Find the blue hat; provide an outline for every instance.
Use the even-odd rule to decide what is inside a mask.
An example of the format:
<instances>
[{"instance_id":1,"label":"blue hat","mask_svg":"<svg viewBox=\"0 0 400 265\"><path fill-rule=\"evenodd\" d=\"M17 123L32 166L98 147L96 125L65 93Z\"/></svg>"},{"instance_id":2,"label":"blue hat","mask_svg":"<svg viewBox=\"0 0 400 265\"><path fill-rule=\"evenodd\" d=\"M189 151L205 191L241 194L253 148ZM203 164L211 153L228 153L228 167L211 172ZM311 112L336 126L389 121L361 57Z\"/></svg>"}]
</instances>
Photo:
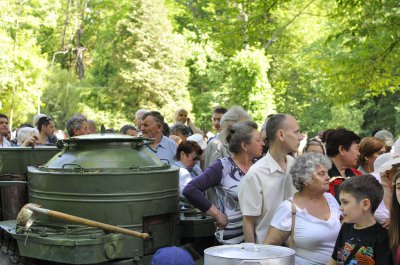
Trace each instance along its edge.
<instances>
[{"instance_id":1,"label":"blue hat","mask_svg":"<svg viewBox=\"0 0 400 265\"><path fill-rule=\"evenodd\" d=\"M150 262L150 265L195 265L195 263L192 257L188 252L183 249L182 248L173 246L174 247L167 247L159 249L153 256Z\"/></svg>"}]
</instances>

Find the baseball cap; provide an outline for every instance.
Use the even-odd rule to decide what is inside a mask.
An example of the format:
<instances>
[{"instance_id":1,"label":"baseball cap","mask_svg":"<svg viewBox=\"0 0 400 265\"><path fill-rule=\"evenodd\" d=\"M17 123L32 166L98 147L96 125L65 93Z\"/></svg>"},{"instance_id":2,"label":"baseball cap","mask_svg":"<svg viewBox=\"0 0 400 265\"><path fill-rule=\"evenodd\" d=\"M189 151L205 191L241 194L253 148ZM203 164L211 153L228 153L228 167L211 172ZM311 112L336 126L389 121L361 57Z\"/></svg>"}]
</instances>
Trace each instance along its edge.
<instances>
[{"instance_id":1,"label":"baseball cap","mask_svg":"<svg viewBox=\"0 0 400 265\"><path fill-rule=\"evenodd\" d=\"M33 124L36 128L38 122L40 118L48 116L44 114L38 114L34 116L33 120Z\"/></svg>"},{"instance_id":2,"label":"baseball cap","mask_svg":"<svg viewBox=\"0 0 400 265\"><path fill-rule=\"evenodd\" d=\"M394 145L394 137L392 133L386 130L380 130L373 136L380 139L384 141L386 146L390 146L390 147Z\"/></svg>"},{"instance_id":3,"label":"baseball cap","mask_svg":"<svg viewBox=\"0 0 400 265\"><path fill-rule=\"evenodd\" d=\"M185 250L179 247L178 247L172 246L174 247L167 247L159 249L153 256L150 262L150 265L195 265L195 263L191 255Z\"/></svg>"},{"instance_id":4,"label":"baseball cap","mask_svg":"<svg viewBox=\"0 0 400 265\"><path fill-rule=\"evenodd\" d=\"M194 141L198 143L202 150L204 150L207 146L207 145L204 140L202 135L197 133L192 135L187 138L188 141Z\"/></svg>"},{"instance_id":5,"label":"baseball cap","mask_svg":"<svg viewBox=\"0 0 400 265\"><path fill-rule=\"evenodd\" d=\"M385 153L379 156L378 156L374 163L374 171L377 172L381 173L391 169L393 165L400 164L400 157L399 157L392 153Z\"/></svg>"}]
</instances>

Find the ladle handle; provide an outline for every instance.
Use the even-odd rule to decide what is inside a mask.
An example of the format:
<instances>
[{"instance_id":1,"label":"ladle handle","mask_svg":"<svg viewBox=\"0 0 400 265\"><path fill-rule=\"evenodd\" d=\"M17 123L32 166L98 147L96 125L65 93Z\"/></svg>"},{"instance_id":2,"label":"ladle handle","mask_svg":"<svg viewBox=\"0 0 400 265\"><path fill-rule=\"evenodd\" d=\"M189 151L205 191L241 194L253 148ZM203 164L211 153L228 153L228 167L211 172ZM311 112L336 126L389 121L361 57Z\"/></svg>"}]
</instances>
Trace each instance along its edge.
<instances>
[{"instance_id":1,"label":"ladle handle","mask_svg":"<svg viewBox=\"0 0 400 265\"><path fill-rule=\"evenodd\" d=\"M145 239L149 239L149 234L147 233L143 233L127 229L120 227L99 222L79 217L71 215L56 211L45 209L38 207L31 206L28 208L33 211L60 219L89 226L98 228L103 229L109 231L125 234Z\"/></svg>"}]
</instances>

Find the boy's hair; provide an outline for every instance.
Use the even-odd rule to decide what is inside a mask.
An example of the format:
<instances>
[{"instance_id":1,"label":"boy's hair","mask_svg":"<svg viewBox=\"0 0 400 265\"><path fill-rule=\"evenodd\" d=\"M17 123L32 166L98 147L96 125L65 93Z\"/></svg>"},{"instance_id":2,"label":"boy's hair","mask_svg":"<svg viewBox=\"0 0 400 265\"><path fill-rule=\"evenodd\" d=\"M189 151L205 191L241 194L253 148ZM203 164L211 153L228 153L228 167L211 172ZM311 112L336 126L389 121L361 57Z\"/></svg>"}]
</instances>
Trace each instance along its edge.
<instances>
[{"instance_id":1,"label":"boy's hair","mask_svg":"<svg viewBox=\"0 0 400 265\"><path fill-rule=\"evenodd\" d=\"M367 175L354 176L346 180L341 184L339 188L339 192L345 192L350 194L355 197L356 201L359 202L364 199L368 199L371 204L371 213L375 212L382 200L384 191L382 186L376 178L370 174L365 174Z\"/></svg>"}]
</instances>

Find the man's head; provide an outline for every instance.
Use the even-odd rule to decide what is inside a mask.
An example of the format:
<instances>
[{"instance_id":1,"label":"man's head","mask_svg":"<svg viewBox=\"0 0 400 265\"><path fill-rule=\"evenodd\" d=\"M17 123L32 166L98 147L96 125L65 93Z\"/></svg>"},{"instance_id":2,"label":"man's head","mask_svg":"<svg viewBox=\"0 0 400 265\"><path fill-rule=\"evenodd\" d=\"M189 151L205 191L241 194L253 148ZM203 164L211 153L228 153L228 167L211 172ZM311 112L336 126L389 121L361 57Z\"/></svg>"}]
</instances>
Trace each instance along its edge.
<instances>
[{"instance_id":1,"label":"man's head","mask_svg":"<svg viewBox=\"0 0 400 265\"><path fill-rule=\"evenodd\" d=\"M220 124L222 116L227 112L227 109L223 107L219 107L215 108L212 114L212 118L213 126L216 132L219 133L221 130L221 126Z\"/></svg>"},{"instance_id":2,"label":"man's head","mask_svg":"<svg viewBox=\"0 0 400 265\"><path fill-rule=\"evenodd\" d=\"M45 136L50 137L54 135L55 130L55 126L54 122L50 117L44 116L39 119L37 123L37 128L40 134L47 135Z\"/></svg>"},{"instance_id":3,"label":"man's head","mask_svg":"<svg viewBox=\"0 0 400 265\"><path fill-rule=\"evenodd\" d=\"M240 106L233 106L222 116L220 124L221 128L221 131L226 135L224 136L228 135L231 128L234 123L241 121L247 121L251 120L251 119L248 113Z\"/></svg>"},{"instance_id":4,"label":"man's head","mask_svg":"<svg viewBox=\"0 0 400 265\"><path fill-rule=\"evenodd\" d=\"M357 165L360 154L359 149L360 137L355 133L344 128L339 128L337 129L331 130L327 133L326 138L326 153L329 157L337 159L338 161L343 167L348 168L354 167Z\"/></svg>"},{"instance_id":5,"label":"man's head","mask_svg":"<svg viewBox=\"0 0 400 265\"><path fill-rule=\"evenodd\" d=\"M8 127L8 117L4 114L0 114L0 137L4 136L5 137L8 133L9 128Z\"/></svg>"},{"instance_id":6,"label":"man's head","mask_svg":"<svg viewBox=\"0 0 400 265\"><path fill-rule=\"evenodd\" d=\"M186 141L190 134L188 127L181 123L178 123L174 125L170 128L170 134L178 136L181 140L182 141Z\"/></svg>"},{"instance_id":7,"label":"man's head","mask_svg":"<svg viewBox=\"0 0 400 265\"><path fill-rule=\"evenodd\" d=\"M121 128L119 132L121 134L132 136L137 136L138 131L137 128L132 125L128 124L127 124L122 127Z\"/></svg>"},{"instance_id":8,"label":"man's head","mask_svg":"<svg viewBox=\"0 0 400 265\"><path fill-rule=\"evenodd\" d=\"M148 112L147 110L143 109L139 109L135 114L135 122L136 128L140 129L141 127L143 116L144 114Z\"/></svg>"},{"instance_id":9,"label":"man's head","mask_svg":"<svg viewBox=\"0 0 400 265\"><path fill-rule=\"evenodd\" d=\"M66 126L69 137L72 137L82 135L89 134L87 120L86 116L85 116L81 114L77 114L67 121L67 125Z\"/></svg>"},{"instance_id":10,"label":"man's head","mask_svg":"<svg viewBox=\"0 0 400 265\"><path fill-rule=\"evenodd\" d=\"M95 121L91 120L87 120L88 130L89 134L95 134L97 130Z\"/></svg>"},{"instance_id":11,"label":"man's head","mask_svg":"<svg viewBox=\"0 0 400 265\"><path fill-rule=\"evenodd\" d=\"M303 136L300 132L300 129L297 120L293 116L286 114L274 114L267 119L266 126L266 133L269 145L271 147L275 145L279 145L285 153L297 152L300 142L303 138Z\"/></svg>"},{"instance_id":12,"label":"man's head","mask_svg":"<svg viewBox=\"0 0 400 265\"><path fill-rule=\"evenodd\" d=\"M379 130L379 131L375 133L374 137L382 140L385 142L386 152L390 152L391 149L395 142L394 137L392 133L388 131L383 129L384 130Z\"/></svg>"},{"instance_id":13,"label":"man's head","mask_svg":"<svg viewBox=\"0 0 400 265\"><path fill-rule=\"evenodd\" d=\"M150 138L161 138L162 134L164 119L162 115L157 111L149 111L143 115L141 129L143 136Z\"/></svg>"},{"instance_id":14,"label":"man's head","mask_svg":"<svg viewBox=\"0 0 400 265\"><path fill-rule=\"evenodd\" d=\"M378 207L382 200L384 191L382 186L379 182L373 175L367 174L368 175L356 176L352 177L343 182L339 187L340 195L341 209L343 213L345 223L358 223L365 214L373 214Z\"/></svg>"}]
</instances>

